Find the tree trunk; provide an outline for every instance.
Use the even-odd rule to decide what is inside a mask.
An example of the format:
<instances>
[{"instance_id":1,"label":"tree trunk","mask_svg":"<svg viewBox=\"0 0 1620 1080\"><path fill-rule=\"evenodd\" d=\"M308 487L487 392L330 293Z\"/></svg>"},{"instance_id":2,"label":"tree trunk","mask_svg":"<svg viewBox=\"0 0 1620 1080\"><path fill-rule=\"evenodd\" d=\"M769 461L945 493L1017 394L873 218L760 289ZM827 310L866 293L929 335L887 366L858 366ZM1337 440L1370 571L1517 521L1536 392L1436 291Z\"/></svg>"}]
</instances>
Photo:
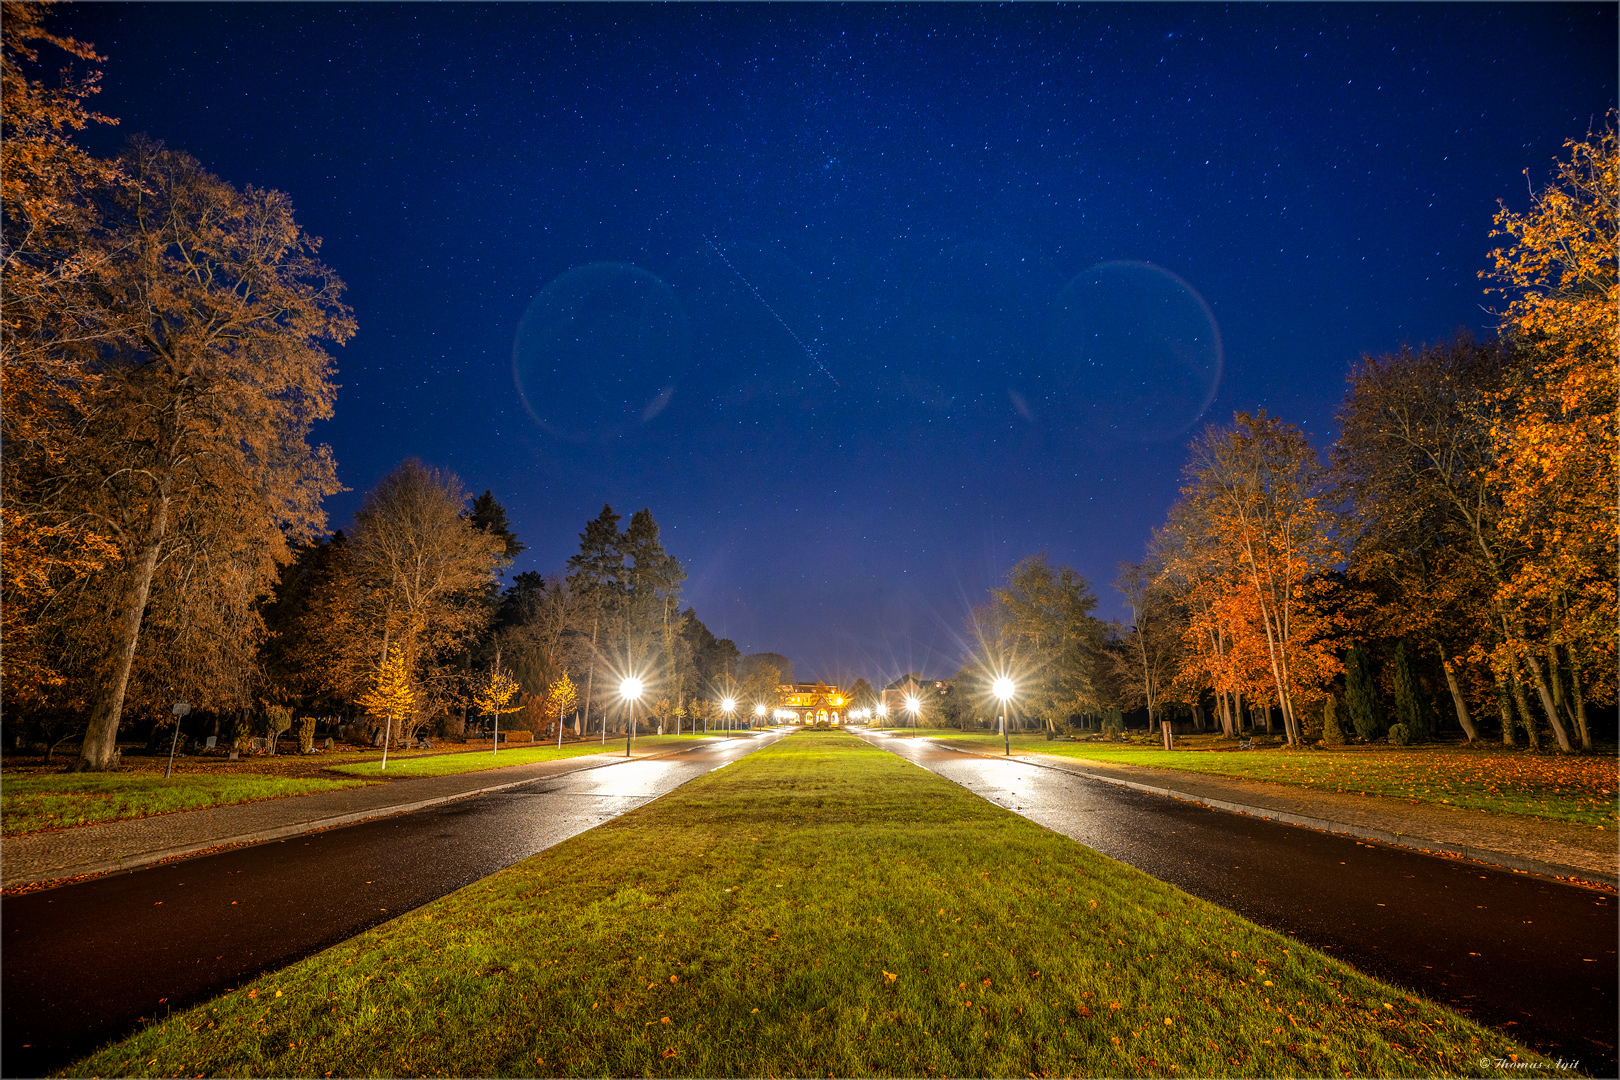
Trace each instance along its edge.
<instances>
[{"instance_id":1,"label":"tree trunk","mask_svg":"<svg viewBox=\"0 0 1620 1080\"><path fill-rule=\"evenodd\" d=\"M168 503L166 496L158 495L155 515L142 548L131 564L118 613L113 622L114 641L111 666L95 699L79 756L72 771L106 771L116 767L116 736L122 717L122 710L152 580L166 530Z\"/></svg>"},{"instance_id":2,"label":"tree trunk","mask_svg":"<svg viewBox=\"0 0 1620 1080\"><path fill-rule=\"evenodd\" d=\"M595 666L597 662L597 638L599 622L599 614L593 617L593 631L591 645L591 661L587 677L587 692L585 697L583 722L587 731L592 698ZM605 739L606 725L605 717L602 721L602 728Z\"/></svg>"},{"instance_id":3,"label":"tree trunk","mask_svg":"<svg viewBox=\"0 0 1620 1080\"><path fill-rule=\"evenodd\" d=\"M1457 679L1451 663L1445 656L1443 647L1438 647L1441 661L1458 720L1465 733L1469 743L1475 742L1478 736L1465 701L1461 693Z\"/></svg>"},{"instance_id":4,"label":"tree trunk","mask_svg":"<svg viewBox=\"0 0 1620 1080\"><path fill-rule=\"evenodd\" d=\"M1570 649L1570 673L1571 693L1575 707L1574 711L1575 721L1583 752L1592 752L1592 742L1588 723L1583 691L1573 649Z\"/></svg>"},{"instance_id":5,"label":"tree trunk","mask_svg":"<svg viewBox=\"0 0 1620 1080\"><path fill-rule=\"evenodd\" d=\"M1515 724L1512 704L1504 677L1500 672L1493 671L1494 689L1502 725L1502 741L1505 746L1517 746L1514 732Z\"/></svg>"},{"instance_id":6,"label":"tree trunk","mask_svg":"<svg viewBox=\"0 0 1620 1080\"><path fill-rule=\"evenodd\" d=\"M1565 725L1551 694L1539 660L1533 653L1526 652L1526 660L1531 670L1538 695L1551 724L1561 752L1572 753L1574 748Z\"/></svg>"},{"instance_id":7,"label":"tree trunk","mask_svg":"<svg viewBox=\"0 0 1620 1080\"><path fill-rule=\"evenodd\" d=\"M1523 683L1517 671L1517 663L1515 659L1510 672L1509 684L1521 723L1525 726L1530 747L1534 750L1540 750L1539 732L1524 689Z\"/></svg>"}]
</instances>

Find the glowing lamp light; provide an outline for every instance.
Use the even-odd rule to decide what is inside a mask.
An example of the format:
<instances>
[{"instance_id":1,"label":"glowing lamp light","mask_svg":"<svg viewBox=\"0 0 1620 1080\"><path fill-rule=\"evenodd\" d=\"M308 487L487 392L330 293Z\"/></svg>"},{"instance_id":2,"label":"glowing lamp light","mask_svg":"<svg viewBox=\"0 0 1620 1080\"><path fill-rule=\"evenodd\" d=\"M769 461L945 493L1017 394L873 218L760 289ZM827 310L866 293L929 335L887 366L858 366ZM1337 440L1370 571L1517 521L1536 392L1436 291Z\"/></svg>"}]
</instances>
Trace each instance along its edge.
<instances>
[{"instance_id":1,"label":"glowing lamp light","mask_svg":"<svg viewBox=\"0 0 1620 1080\"><path fill-rule=\"evenodd\" d=\"M920 703L915 696L907 697L905 706L907 710L913 713L919 712Z\"/></svg>"},{"instance_id":2,"label":"glowing lamp light","mask_svg":"<svg viewBox=\"0 0 1620 1080\"><path fill-rule=\"evenodd\" d=\"M721 706L724 711L729 713L735 709L736 705L735 699L727 697L721 702Z\"/></svg>"},{"instance_id":3,"label":"glowing lamp light","mask_svg":"<svg viewBox=\"0 0 1620 1080\"><path fill-rule=\"evenodd\" d=\"M1015 689L1013 681L1006 677L1000 677L993 682L992 691L994 696L1004 702L1013 697Z\"/></svg>"},{"instance_id":4,"label":"glowing lamp light","mask_svg":"<svg viewBox=\"0 0 1620 1080\"><path fill-rule=\"evenodd\" d=\"M643 684L640 679L633 677L627 677L621 681L619 689L622 698L631 701L637 701L643 692Z\"/></svg>"},{"instance_id":5,"label":"glowing lamp light","mask_svg":"<svg viewBox=\"0 0 1620 1080\"><path fill-rule=\"evenodd\" d=\"M762 717L766 715L767 709L764 704L757 704L755 711L756 716Z\"/></svg>"}]
</instances>

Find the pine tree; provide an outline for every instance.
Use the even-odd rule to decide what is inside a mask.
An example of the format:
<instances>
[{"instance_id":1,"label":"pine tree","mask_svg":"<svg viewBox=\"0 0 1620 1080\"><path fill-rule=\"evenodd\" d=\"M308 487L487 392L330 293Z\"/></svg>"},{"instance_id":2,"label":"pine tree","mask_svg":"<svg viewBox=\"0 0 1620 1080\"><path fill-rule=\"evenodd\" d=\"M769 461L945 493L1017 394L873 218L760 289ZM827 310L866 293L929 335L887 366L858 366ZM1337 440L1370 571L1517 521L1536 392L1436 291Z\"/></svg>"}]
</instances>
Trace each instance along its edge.
<instances>
[{"instance_id":1,"label":"pine tree","mask_svg":"<svg viewBox=\"0 0 1620 1080\"><path fill-rule=\"evenodd\" d=\"M1347 711L1358 733L1362 738L1370 740L1383 736L1387 730L1387 724L1379 701L1369 659L1365 651L1359 644L1351 648L1345 658Z\"/></svg>"}]
</instances>

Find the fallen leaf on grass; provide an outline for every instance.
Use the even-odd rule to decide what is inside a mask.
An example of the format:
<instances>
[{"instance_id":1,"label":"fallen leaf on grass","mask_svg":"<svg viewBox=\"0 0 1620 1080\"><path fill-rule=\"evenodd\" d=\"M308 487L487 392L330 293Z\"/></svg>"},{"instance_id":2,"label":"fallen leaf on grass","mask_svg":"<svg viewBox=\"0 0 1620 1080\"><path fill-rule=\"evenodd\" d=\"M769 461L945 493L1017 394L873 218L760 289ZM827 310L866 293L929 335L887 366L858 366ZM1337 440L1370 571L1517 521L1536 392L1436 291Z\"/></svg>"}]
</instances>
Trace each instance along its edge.
<instances>
[{"instance_id":1,"label":"fallen leaf on grass","mask_svg":"<svg viewBox=\"0 0 1620 1080\"><path fill-rule=\"evenodd\" d=\"M894 983L898 978L898 974L889 972L886 969L881 972L884 976L887 983Z\"/></svg>"}]
</instances>

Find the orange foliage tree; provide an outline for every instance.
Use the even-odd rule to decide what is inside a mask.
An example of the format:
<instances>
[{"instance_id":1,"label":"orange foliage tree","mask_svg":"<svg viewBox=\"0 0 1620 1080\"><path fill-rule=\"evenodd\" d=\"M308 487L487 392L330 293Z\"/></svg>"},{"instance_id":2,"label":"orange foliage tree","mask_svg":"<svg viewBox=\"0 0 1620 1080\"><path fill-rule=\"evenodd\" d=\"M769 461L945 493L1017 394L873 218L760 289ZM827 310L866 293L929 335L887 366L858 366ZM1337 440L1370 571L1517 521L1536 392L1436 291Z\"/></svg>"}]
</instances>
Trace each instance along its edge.
<instances>
[{"instance_id":1,"label":"orange foliage tree","mask_svg":"<svg viewBox=\"0 0 1620 1080\"><path fill-rule=\"evenodd\" d=\"M99 90L99 72L91 70L77 77L67 68L55 87L29 76L47 45L85 62L102 60L89 45L45 29L43 5L6 2L0 22L0 188L4 222L0 227L0 436L0 505L4 514L4 541L0 554L3 683L7 708L29 707L66 682L43 629L58 594L77 585L119 557L118 549L93 519L64 503L50 478L61 470L74 427L81 423L98 384L90 350L118 332L115 322L95 299L89 281L106 258L96 200L129 183L117 164L93 158L72 141L71 134L93 123L117 122L87 108L87 99Z\"/></svg>"},{"instance_id":2,"label":"orange foliage tree","mask_svg":"<svg viewBox=\"0 0 1620 1080\"><path fill-rule=\"evenodd\" d=\"M1495 290L1508 298L1501 330L1527 360L1495 431L1501 450L1490 478L1501 494L1503 532L1525 548L1526 556L1501 585L1501 595L1525 627L1508 642L1529 667L1562 749L1571 750L1564 723L1574 727L1584 748L1590 748L1584 681L1601 695L1611 690L1617 616L1615 507L1620 499L1616 415L1620 386L1620 276L1617 272L1617 246L1620 242L1620 156L1612 111L1603 130L1565 143L1569 158L1559 162L1553 181L1535 194L1527 213L1500 208L1494 234L1512 241L1492 253Z\"/></svg>"},{"instance_id":3,"label":"orange foliage tree","mask_svg":"<svg viewBox=\"0 0 1620 1080\"><path fill-rule=\"evenodd\" d=\"M1280 709L1288 742L1302 742L1299 705L1319 695L1321 685L1336 670L1322 600L1333 584L1323 574L1341 561L1332 515L1321 499L1322 471L1315 452L1298 428L1261 413L1236 415L1231 429L1210 428L1193 443L1183 493L1186 506L1174 551L1166 549L1167 565L1193 588L1188 642L1218 689L1268 698Z\"/></svg>"}]
</instances>

